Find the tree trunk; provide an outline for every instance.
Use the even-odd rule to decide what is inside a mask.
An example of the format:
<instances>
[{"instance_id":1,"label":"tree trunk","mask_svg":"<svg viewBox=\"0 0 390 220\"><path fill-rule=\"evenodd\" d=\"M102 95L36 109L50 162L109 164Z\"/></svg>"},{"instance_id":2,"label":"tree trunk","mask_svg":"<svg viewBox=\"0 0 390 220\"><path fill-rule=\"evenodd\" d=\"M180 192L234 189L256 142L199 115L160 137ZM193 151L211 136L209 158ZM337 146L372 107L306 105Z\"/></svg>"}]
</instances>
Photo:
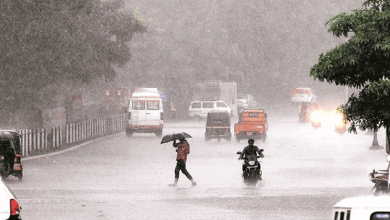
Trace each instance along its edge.
<instances>
[{"instance_id":1,"label":"tree trunk","mask_svg":"<svg viewBox=\"0 0 390 220\"><path fill-rule=\"evenodd\" d=\"M373 138L374 136L372 144L373 145L369 148L372 149L379 149L383 148L379 145L377 137L377 131L374 131L373 134Z\"/></svg>"}]
</instances>

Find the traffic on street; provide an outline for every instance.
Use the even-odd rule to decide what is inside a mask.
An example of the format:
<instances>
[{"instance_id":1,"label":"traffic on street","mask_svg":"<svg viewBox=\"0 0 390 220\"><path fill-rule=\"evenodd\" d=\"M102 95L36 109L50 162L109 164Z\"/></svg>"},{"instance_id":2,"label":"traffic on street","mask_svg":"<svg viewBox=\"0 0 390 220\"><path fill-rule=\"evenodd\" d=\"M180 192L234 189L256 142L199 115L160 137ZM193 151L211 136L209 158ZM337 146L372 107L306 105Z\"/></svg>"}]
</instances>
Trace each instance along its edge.
<instances>
[{"instance_id":1,"label":"traffic on street","mask_svg":"<svg viewBox=\"0 0 390 220\"><path fill-rule=\"evenodd\" d=\"M335 132L333 124L323 123L322 127L315 129L308 123L299 123L296 109L294 113L286 113L268 112L269 131L266 142L256 140L254 144L263 150L265 157L261 158L262 180L254 187L245 185L241 177L242 169L242 161L238 159L237 151L241 151L248 144L246 139L239 142L214 139L205 142L205 121L169 121L164 124L163 134L185 132L191 135L187 140L190 146L187 163L187 168L197 183L196 187L191 187L191 183L181 172L176 188L168 187L173 181L176 162L176 152L171 142L161 144L161 138L151 134L135 134L129 138L124 132L100 138L56 153L26 158L24 162L24 177L22 182L11 176L4 180L16 195L22 209L22 218L27 220L46 219L213 219L331 219L332 206L342 198L360 195L371 195L372 184L367 175L374 169L387 168L386 150L369 150L373 136L365 132L354 134L347 133L341 134ZM378 140L384 140L384 132L378 131ZM237 118L232 118L232 124L236 122Z\"/></svg>"}]
</instances>

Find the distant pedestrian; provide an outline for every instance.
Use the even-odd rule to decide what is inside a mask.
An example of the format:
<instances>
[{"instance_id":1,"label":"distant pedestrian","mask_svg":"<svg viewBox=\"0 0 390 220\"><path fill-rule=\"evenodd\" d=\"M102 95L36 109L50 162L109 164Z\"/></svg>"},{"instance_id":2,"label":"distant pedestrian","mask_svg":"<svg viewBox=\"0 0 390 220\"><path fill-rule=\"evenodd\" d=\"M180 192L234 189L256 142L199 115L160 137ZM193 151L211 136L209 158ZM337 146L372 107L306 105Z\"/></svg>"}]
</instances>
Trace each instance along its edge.
<instances>
[{"instance_id":1,"label":"distant pedestrian","mask_svg":"<svg viewBox=\"0 0 390 220\"><path fill-rule=\"evenodd\" d=\"M192 182L192 187L196 186L197 184L189 173L186 168L187 154L191 153L190 152L190 146L186 139L184 137L182 138L181 138L179 143L176 143L176 139L173 143L173 147L177 148L176 150L177 154L177 158L176 159L177 163L175 169L175 177L174 182L173 184L169 184L169 186L174 187L176 188L179 177L179 175L180 169L185 176Z\"/></svg>"}]
</instances>

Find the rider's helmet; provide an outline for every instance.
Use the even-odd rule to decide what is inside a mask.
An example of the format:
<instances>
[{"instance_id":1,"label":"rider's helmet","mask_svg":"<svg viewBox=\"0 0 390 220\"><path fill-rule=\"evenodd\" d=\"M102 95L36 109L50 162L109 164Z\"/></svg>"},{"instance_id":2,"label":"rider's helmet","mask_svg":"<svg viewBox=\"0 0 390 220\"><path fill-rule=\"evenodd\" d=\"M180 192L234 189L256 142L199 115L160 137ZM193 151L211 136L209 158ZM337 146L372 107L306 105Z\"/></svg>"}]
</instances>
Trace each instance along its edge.
<instances>
[{"instance_id":1,"label":"rider's helmet","mask_svg":"<svg viewBox=\"0 0 390 220\"><path fill-rule=\"evenodd\" d=\"M254 144L254 139L249 139L248 142L248 144Z\"/></svg>"}]
</instances>

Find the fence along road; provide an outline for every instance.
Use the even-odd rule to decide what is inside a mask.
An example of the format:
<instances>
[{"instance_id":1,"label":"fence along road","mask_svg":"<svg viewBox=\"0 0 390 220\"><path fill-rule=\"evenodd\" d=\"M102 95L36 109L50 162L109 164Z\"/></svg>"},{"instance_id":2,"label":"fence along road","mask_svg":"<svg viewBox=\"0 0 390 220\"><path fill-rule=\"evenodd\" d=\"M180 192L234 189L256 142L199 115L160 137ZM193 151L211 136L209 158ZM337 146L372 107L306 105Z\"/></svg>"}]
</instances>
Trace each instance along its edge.
<instances>
[{"instance_id":1,"label":"fence along road","mask_svg":"<svg viewBox=\"0 0 390 220\"><path fill-rule=\"evenodd\" d=\"M82 143L98 137L121 132L125 130L126 120L125 114L118 115L113 115L79 122L51 128L17 130L21 136L21 151L22 157L26 157L44 154L65 149L74 145Z\"/></svg>"}]
</instances>

